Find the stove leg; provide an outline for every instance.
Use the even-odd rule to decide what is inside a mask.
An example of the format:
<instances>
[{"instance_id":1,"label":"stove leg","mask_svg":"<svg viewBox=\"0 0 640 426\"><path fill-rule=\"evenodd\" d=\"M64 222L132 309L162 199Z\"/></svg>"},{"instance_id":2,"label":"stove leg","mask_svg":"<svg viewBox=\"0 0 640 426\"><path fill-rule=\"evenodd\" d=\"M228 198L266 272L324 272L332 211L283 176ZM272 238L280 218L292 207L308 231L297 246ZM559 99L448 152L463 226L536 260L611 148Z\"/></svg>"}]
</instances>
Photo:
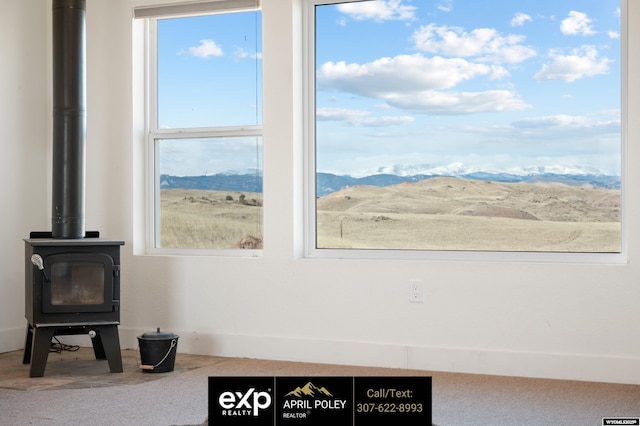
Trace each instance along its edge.
<instances>
[{"instance_id":1,"label":"stove leg","mask_svg":"<svg viewBox=\"0 0 640 426\"><path fill-rule=\"evenodd\" d=\"M33 340L33 328L31 324L28 324L25 342L25 347L23 357L23 364L29 364L31 361L32 348Z\"/></svg>"},{"instance_id":2,"label":"stove leg","mask_svg":"<svg viewBox=\"0 0 640 426\"><path fill-rule=\"evenodd\" d=\"M92 345L94 352L95 358L98 360L103 360L107 359L105 352L104 347L100 333L97 333L96 336L91 339Z\"/></svg>"},{"instance_id":3,"label":"stove leg","mask_svg":"<svg viewBox=\"0 0 640 426\"><path fill-rule=\"evenodd\" d=\"M54 335L55 329L51 327L35 327L32 332L33 334L33 338L31 360L30 377L43 377L49 353L51 346L51 342Z\"/></svg>"},{"instance_id":4,"label":"stove leg","mask_svg":"<svg viewBox=\"0 0 640 426\"><path fill-rule=\"evenodd\" d=\"M100 345L102 349L101 352L106 356L111 373L123 373L122 357L119 340L117 325L113 325L111 326L103 326L98 329L98 335L92 340L100 339L100 341L94 343L94 351L97 357L96 345Z\"/></svg>"}]
</instances>

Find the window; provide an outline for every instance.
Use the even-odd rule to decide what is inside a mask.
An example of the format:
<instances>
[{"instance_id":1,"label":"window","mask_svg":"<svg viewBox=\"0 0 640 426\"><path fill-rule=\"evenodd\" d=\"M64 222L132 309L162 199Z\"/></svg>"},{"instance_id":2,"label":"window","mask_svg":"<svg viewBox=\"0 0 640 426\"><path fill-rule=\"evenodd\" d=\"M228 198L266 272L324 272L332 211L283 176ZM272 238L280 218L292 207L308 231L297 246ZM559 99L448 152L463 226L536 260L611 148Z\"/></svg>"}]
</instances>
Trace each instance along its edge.
<instances>
[{"instance_id":1,"label":"window","mask_svg":"<svg viewBox=\"0 0 640 426\"><path fill-rule=\"evenodd\" d=\"M475 0L438 0L423 2L407 0L370 0L358 1L310 0L307 16L309 100L308 156L312 197L307 202L309 228L308 251L320 257L324 251L342 256L366 250L369 255L378 250L433 252L621 254L622 250L622 59L621 2L617 0L510 2L491 2L491 7Z\"/></svg>"},{"instance_id":2,"label":"window","mask_svg":"<svg viewBox=\"0 0 640 426\"><path fill-rule=\"evenodd\" d=\"M148 19L148 111L148 151L150 168L152 225L150 241L151 250L213 249L222 251L239 252L243 249L262 249L262 121L261 14L258 0L223 0L219 1L189 3L136 9L136 17Z\"/></svg>"}]
</instances>

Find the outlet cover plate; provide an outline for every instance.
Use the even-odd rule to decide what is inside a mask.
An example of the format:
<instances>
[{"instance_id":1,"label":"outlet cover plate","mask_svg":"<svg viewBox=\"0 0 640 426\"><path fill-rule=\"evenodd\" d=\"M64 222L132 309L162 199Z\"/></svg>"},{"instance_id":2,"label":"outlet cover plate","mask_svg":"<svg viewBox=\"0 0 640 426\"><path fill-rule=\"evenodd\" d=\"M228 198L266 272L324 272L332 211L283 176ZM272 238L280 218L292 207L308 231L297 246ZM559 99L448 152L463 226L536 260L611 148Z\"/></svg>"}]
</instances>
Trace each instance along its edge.
<instances>
[{"instance_id":1,"label":"outlet cover plate","mask_svg":"<svg viewBox=\"0 0 640 426\"><path fill-rule=\"evenodd\" d=\"M409 282L409 301L413 303L423 303L423 281L416 279L410 279Z\"/></svg>"}]
</instances>

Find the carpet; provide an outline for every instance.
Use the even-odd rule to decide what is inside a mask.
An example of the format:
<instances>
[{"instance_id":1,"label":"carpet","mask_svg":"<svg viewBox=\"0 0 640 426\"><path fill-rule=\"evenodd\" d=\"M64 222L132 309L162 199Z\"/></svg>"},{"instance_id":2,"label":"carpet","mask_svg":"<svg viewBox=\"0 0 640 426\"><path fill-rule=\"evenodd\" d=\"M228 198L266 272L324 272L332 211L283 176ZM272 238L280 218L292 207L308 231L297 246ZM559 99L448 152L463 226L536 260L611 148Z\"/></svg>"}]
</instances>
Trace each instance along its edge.
<instances>
[{"instance_id":1,"label":"carpet","mask_svg":"<svg viewBox=\"0 0 640 426\"><path fill-rule=\"evenodd\" d=\"M199 426L207 424L208 408L208 376L431 376L433 381L433 423L438 426L550 426L554 425L571 426L602 425L603 417L639 417L640 413L640 385L631 385L482 375L340 365L177 354L174 372L144 373L139 370L139 359L136 351L123 351L124 373L110 373L105 361L93 360L91 348L82 348L76 353L52 354L43 378L28 378L28 366L22 365L22 351L0 354L0 424L16 426L30 425L65 426L72 424L89 424L93 426Z\"/></svg>"}]
</instances>

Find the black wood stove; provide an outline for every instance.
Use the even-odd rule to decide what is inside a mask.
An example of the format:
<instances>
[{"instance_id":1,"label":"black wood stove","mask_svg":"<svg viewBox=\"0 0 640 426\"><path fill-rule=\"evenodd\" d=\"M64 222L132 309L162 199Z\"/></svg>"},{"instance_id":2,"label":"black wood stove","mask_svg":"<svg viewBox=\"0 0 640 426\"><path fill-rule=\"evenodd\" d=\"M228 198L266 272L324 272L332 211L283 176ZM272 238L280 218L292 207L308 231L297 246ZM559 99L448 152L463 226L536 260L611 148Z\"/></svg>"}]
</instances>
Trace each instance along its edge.
<instances>
[{"instance_id":1,"label":"black wood stove","mask_svg":"<svg viewBox=\"0 0 640 426\"><path fill-rule=\"evenodd\" d=\"M107 360L111 372L123 372L118 332L120 297L120 247L125 242L100 238L96 232L82 239L56 239L46 233L31 233L31 238L25 240L25 310L28 324L23 363L31 363L30 377L43 377L53 337L59 335L89 334L96 358Z\"/></svg>"},{"instance_id":2,"label":"black wood stove","mask_svg":"<svg viewBox=\"0 0 640 426\"><path fill-rule=\"evenodd\" d=\"M85 44L86 0L52 0L53 131L52 140L52 232L32 232L25 242L25 315L28 322L23 362L31 364L30 377L43 377L53 337L57 335L88 334L91 338L96 358L107 360L111 372L123 372L118 332L120 317L120 248L125 242L101 238L97 232L85 232L85 183L86 107Z\"/></svg>"}]
</instances>

